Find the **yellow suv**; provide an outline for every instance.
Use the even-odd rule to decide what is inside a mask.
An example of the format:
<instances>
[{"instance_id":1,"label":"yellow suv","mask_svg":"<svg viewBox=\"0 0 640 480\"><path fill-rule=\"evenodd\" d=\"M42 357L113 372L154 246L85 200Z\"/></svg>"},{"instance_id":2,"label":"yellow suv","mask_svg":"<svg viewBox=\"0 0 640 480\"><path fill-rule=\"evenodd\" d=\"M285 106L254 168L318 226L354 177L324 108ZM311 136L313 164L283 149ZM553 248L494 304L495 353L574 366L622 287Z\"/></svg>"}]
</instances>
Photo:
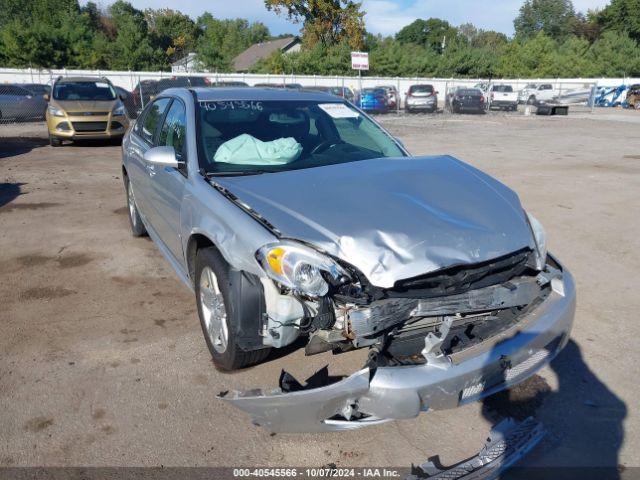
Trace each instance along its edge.
<instances>
[{"instance_id":1,"label":"yellow suv","mask_svg":"<svg viewBox=\"0 0 640 480\"><path fill-rule=\"evenodd\" d=\"M63 140L96 139L110 139L121 140L129 125L129 121L122 99L117 93L115 88L107 79L95 77L61 77L54 84L50 98L46 97L49 103L46 113L46 119L50 143L53 146L60 146Z\"/></svg>"}]
</instances>

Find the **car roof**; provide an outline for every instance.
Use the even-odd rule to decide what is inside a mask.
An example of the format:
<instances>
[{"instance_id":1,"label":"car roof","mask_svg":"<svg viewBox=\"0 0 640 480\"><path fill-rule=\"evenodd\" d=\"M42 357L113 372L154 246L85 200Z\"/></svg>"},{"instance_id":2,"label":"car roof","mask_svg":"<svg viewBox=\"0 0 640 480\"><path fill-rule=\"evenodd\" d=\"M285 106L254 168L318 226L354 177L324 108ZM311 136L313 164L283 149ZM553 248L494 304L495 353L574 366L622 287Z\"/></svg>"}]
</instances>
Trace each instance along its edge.
<instances>
[{"instance_id":1,"label":"car roof","mask_svg":"<svg viewBox=\"0 0 640 480\"><path fill-rule=\"evenodd\" d=\"M320 91L304 90L261 88L255 87L251 88L241 87L232 87L210 88L195 87L191 89L196 94L198 101L221 100L273 101L314 101L323 102L323 101L335 103L338 97ZM183 91L186 89L172 89L170 90Z\"/></svg>"},{"instance_id":2,"label":"car roof","mask_svg":"<svg viewBox=\"0 0 640 480\"><path fill-rule=\"evenodd\" d=\"M0 88L5 87L12 87L17 88L28 91L28 90L24 85L15 83L0 83Z\"/></svg>"}]
</instances>

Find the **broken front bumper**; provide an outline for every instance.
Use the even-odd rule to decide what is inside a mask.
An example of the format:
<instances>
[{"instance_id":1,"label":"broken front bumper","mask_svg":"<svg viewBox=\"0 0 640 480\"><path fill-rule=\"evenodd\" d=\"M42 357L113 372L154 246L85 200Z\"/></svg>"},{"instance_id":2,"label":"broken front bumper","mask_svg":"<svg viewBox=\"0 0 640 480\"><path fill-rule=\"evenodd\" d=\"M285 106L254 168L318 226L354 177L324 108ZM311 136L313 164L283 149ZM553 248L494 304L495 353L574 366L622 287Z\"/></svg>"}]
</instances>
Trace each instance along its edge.
<instances>
[{"instance_id":1,"label":"broken front bumper","mask_svg":"<svg viewBox=\"0 0 640 480\"><path fill-rule=\"evenodd\" d=\"M426 364L403 366L365 368L338 382L323 387L285 393L279 389L269 392L258 390L227 393L221 397L250 414L254 423L274 432L303 432L348 430L398 419L412 418L425 411L447 409L478 400L523 381L551 361L567 342L574 318L576 298L574 281L570 273L564 269L562 277L552 280L552 290L545 300L533 309L511 328L466 350L436 359L430 358Z\"/></svg>"}]
</instances>

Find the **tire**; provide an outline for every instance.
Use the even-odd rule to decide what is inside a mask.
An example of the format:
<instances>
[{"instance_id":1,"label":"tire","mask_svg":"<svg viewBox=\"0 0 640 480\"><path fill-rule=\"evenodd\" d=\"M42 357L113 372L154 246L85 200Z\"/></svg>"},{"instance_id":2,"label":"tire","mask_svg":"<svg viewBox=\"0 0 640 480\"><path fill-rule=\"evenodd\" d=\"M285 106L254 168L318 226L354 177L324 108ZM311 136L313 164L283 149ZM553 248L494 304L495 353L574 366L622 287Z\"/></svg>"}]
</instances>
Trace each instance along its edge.
<instances>
[{"instance_id":1,"label":"tire","mask_svg":"<svg viewBox=\"0 0 640 480\"><path fill-rule=\"evenodd\" d=\"M206 343L216 367L222 370L229 371L240 369L263 361L270 354L271 348L265 348L249 351L243 350L237 345L235 327L238 323L235 318L237 310L234 306L243 299L234 298L229 279L229 266L215 247L208 247L198 250L195 262L195 292L198 314Z\"/></svg>"},{"instance_id":2,"label":"tire","mask_svg":"<svg viewBox=\"0 0 640 480\"><path fill-rule=\"evenodd\" d=\"M127 209L129 221L133 237L141 237L147 235L147 231L139 214L137 204L136 206L135 198L131 184L128 178L126 175L124 180L127 200Z\"/></svg>"},{"instance_id":3,"label":"tire","mask_svg":"<svg viewBox=\"0 0 640 480\"><path fill-rule=\"evenodd\" d=\"M51 135L49 135L49 140L50 146L55 147L59 147L62 145L62 141L61 139Z\"/></svg>"},{"instance_id":4,"label":"tire","mask_svg":"<svg viewBox=\"0 0 640 480\"><path fill-rule=\"evenodd\" d=\"M536 103L536 99L535 95L531 95L528 99L526 103L528 105L534 105Z\"/></svg>"}]
</instances>

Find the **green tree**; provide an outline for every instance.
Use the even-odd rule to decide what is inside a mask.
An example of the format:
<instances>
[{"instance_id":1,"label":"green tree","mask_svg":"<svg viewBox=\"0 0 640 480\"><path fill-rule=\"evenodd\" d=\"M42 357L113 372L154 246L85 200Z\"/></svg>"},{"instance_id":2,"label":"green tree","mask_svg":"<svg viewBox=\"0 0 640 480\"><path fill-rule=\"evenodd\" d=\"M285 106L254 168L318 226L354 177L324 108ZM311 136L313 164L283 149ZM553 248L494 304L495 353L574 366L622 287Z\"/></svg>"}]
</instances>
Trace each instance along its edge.
<instances>
[{"instance_id":1,"label":"green tree","mask_svg":"<svg viewBox=\"0 0 640 480\"><path fill-rule=\"evenodd\" d=\"M269 30L265 25L259 22L250 24L247 20L241 19L216 19L208 12L197 18L197 26L201 33L198 40L196 50L200 59L207 68L218 71L229 71L233 58L254 43L264 42L270 38Z\"/></svg>"},{"instance_id":2,"label":"green tree","mask_svg":"<svg viewBox=\"0 0 640 480\"><path fill-rule=\"evenodd\" d=\"M587 14L577 13L574 21L573 32L576 36L586 39L590 42L594 42L601 34L602 28L598 21L598 17L599 13L597 11L589 10Z\"/></svg>"},{"instance_id":3,"label":"green tree","mask_svg":"<svg viewBox=\"0 0 640 480\"><path fill-rule=\"evenodd\" d=\"M606 30L614 30L620 32L628 32L629 36L640 43L640 0L611 0L611 3L602 10L598 16L598 23Z\"/></svg>"},{"instance_id":4,"label":"green tree","mask_svg":"<svg viewBox=\"0 0 640 480\"><path fill-rule=\"evenodd\" d=\"M397 41L403 44L416 44L432 50L441 53L443 44L454 42L458 34L458 30L447 22L443 20L435 18L429 18L428 20L418 19L403 28L397 33L395 37Z\"/></svg>"},{"instance_id":5,"label":"green tree","mask_svg":"<svg viewBox=\"0 0 640 480\"><path fill-rule=\"evenodd\" d=\"M82 15L77 0L31 0L23 3L19 10L15 1L2 0L0 22L0 44L1 56L6 64L17 67L81 67L84 63L84 55L91 49L92 35L87 16Z\"/></svg>"},{"instance_id":6,"label":"green tree","mask_svg":"<svg viewBox=\"0 0 640 480\"><path fill-rule=\"evenodd\" d=\"M594 76L613 76L617 77L628 76L640 76L640 49L636 41L629 37L628 34L614 31L608 31L603 34L602 37L595 41L591 47L587 55L588 61L592 66Z\"/></svg>"},{"instance_id":7,"label":"green tree","mask_svg":"<svg viewBox=\"0 0 640 480\"><path fill-rule=\"evenodd\" d=\"M265 0L265 5L268 10L272 10L279 14L286 14L288 18L296 22L303 22L303 40L308 49L320 43L326 47L346 41L352 49L358 50L362 48L365 30L364 23L364 12L360 10L361 4L350 0Z\"/></svg>"},{"instance_id":8,"label":"green tree","mask_svg":"<svg viewBox=\"0 0 640 480\"><path fill-rule=\"evenodd\" d=\"M195 49L196 41L199 31L194 21L188 16L176 11L167 8L155 10L153 9L146 9L143 13L149 29L153 44L161 49L166 54L168 62L172 63Z\"/></svg>"},{"instance_id":9,"label":"green tree","mask_svg":"<svg viewBox=\"0 0 640 480\"><path fill-rule=\"evenodd\" d=\"M113 57L110 66L115 69L126 70L156 69L169 66L164 53L160 48L154 49L149 36L148 26L143 12L134 8L131 4L122 0L118 0L109 7L108 13L117 33L112 46L116 53Z\"/></svg>"},{"instance_id":10,"label":"green tree","mask_svg":"<svg viewBox=\"0 0 640 480\"><path fill-rule=\"evenodd\" d=\"M546 67L545 76L558 77L587 77L595 74L592 63L587 57L589 50L591 46L589 41L585 38L572 35L566 38L564 42L558 46L550 55Z\"/></svg>"},{"instance_id":11,"label":"green tree","mask_svg":"<svg viewBox=\"0 0 640 480\"><path fill-rule=\"evenodd\" d=\"M543 32L539 32L536 36L525 41L520 41L516 40L509 43L500 57L497 70L497 76L506 77L535 77L549 75L549 67L550 63L558 44L555 40Z\"/></svg>"},{"instance_id":12,"label":"green tree","mask_svg":"<svg viewBox=\"0 0 640 480\"><path fill-rule=\"evenodd\" d=\"M556 40L560 40L572 33L576 15L571 0L526 0L520 9L519 14L514 21L516 36L522 39L532 38L541 31L547 35Z\"/></svg>"}]
</instances>

